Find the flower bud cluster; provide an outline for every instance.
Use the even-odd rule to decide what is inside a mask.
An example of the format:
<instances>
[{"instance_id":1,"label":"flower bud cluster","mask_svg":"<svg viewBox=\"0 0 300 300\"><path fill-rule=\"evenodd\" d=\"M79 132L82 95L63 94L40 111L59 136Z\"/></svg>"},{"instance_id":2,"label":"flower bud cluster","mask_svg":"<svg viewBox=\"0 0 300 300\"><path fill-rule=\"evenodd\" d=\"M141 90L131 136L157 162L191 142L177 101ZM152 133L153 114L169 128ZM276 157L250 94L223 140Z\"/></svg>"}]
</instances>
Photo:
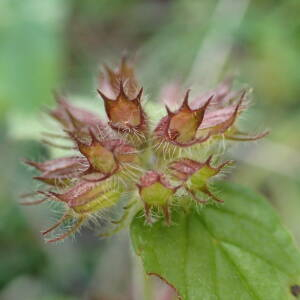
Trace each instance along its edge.
<instances>
[{"instance_id":1,"label":"flower bud cluster","mask_svg":"<svg viewBox=\"0 0 300 300\"><path fill-rule=\"evenodd\" d=\"M172 225L172 209L187 209L191 205L215 203L222 203L223 199L215 194L212 183L232 161L215 162L219 144L225 141L247 141L262 138L267 132L252 136L241 132L236 125L237 117L247 109L247 90L231 91L231 81L224 81L216 89L198 97L191 103L188 89L181 104L177 109L166 105L166 113L153 129L150 124L151 111L147 114L143 102L143 89L136 80L133 68L124 58L120 66L114 70L106 66L105 71L99 78L99 94L103 100L107 118L106 122L100 119L97 114L74 106L62 96L56 95L57 107L49 112L50 116L58 122L63 132L63 138L68 140L73 144L68 148L77 154L39 163L28 160L24 161L41 173L34 178L42 183L43 188L31 194L34 199L22 203L28 205L51 201L62 203L63 210L62 217L53 225L42 233L47 237L49 234L60 233L47 242L57 242L77 232L82 225L98 218L102 220L105 212L120 208L120 202L129 201L122 209L123 214L119 221L109 220L117 226L111 232L116 232L123 227L130 215L140 209L144 210L145 222L149 224L160 218L164 218L167 225ZM47 144L60 147L48 139ZM49 134L53 138L62 136ZM179 99L170 99L174 102Z\"/></svg>"}]
</instances>

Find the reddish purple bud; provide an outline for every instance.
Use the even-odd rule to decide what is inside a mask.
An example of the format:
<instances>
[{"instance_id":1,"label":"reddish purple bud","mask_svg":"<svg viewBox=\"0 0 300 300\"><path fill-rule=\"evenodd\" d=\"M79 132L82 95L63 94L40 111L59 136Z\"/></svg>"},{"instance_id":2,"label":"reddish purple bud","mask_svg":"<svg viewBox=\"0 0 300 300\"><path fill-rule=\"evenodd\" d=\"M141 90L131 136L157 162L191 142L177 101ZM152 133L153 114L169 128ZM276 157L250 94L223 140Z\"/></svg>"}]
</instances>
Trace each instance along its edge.
<instances>
[{"instance_id":1,"label":"reddish purple bud","mask_svg":"<svg viewBox=\"0 0 300 300\"><path fill-rule=\"evenodd\" d=\"M109 124L112 129L123 135L128 142L133 144L137 147L140 148L144 147L147 143L148 127L148 123L146 115L142 108L140 100L143 91L142 87L134 99L129 99L124 90L123 86L123 82L121 80L120 87L120 92L116 99L110 99L106 96L99 90L98 91L104 101L105 107L106 112L109 120Z\"/></svg>"},{"instance_id":2,"label":"reddish purple bud","mask_svg":"<svg viewBox=\"0 0 300 300\"><path fill-rule=\"evenodd\" d=\"M171 163L170 163L169 167L174 177L179 180L183 182L185 187L194 197L198 202L206 202L206 200L200 200L197 196L197 192L201 192L207 195L214 200L220 202L224 202L210 192L208 184L210 179L215 176L219 174L222 169L227 165L231 164L233 161L227 161L217 167L213 167L211 164L212 156L210 156L204 163L200 162L186 158L180 159Z\"/></svg>"},{"instance_id":3,"label":"reddish purple bud","mask_svg":"<svg viewBox=\"0 0 300 300\"><path fill-rule=\"evenodd\" d=\"M33 178L39 180L47 184L55 186L65 186L69 184L71 179L77 178L84 174L84 173L88 168L88 161L83 157L75 156L71 156L73 157L68 157L55 159L46 161L41 163L34 162L29 160L25 160L25 163L34 167L38 170L42 172L42 175L37 176Z\"/></svg>"},{"instance_id":4,"label":"reddish purple bud","mask_svg":"<svg viewBox=\"0 0 300 300\"><path fill-rule=\"evenodd\" d=\"M120 86L121 86L120 91L116 99L110 99L99 90L98 91L104 101L105 107L106 112L109 119L113 128L120 129L133 128L138 129L142 129L141 127L145 121L144 118L145 118L140 102L141 95L143 90L141 89L138 93L133 99L129 99L125 92L123 88L123 84L121 81Z\"/></svg>"},{"instance_id":5,"label":"reddish purple bud","mask_svg":"<svg viewBox=\"0 0 300 300\"><path fill-rule=\"evenodd\" d=\"M158 142L162 141L166 141L178 146L184 147L189 146L206 141L209 137L209 135L201 138L196 138L197 131L204 117L205 112L209 104L213 97L209 97L202 107L195 109L191 109L188 103L189 90L187 92L183 102L180 108L175 112L171 112L168 107L166 107L168 115L162 119L157 126L154 132L155 137Z\"/></svg>"},{"instance_id":6,"label":"reddish purple bud","mask_svg":"<svg viewBox=\"0 0 300 300\"><path fill-rule=\"evenodd\" d=\"M133 163L138 163L137 150L132 146L126 144L123 140L119 139L101 139L94 134L93 131L89 131L89 141L82 141L81 139L76 137L76 134L70 133L73 138L76 142L78 146L79 151L85 156L89 163L90 167L86 174L96 172L98 172L106 176L100 179L101 180L118 172L122 168L122 164Z\"/></svg>"},{"instance_id":7,"label":"reddish purple bud","mask_svg":"<svg viewBox=\"0 0 300 300\"><path fill-rule=\"evenodd\" d=\"M219 84L216 88L206 92L197 97L196 98L192 103L193 106L199 106L208 98L212 96L213 96L213 99L211 103L211 107L216 106L214 107L220 108L225 107L231 104L239 96L240 92L241 91L232 91L233 77L229 77Z\"/></svg>"},{"instance_id":8,"label":"reddish purple bud","mask_svg":"<svg viewBox=\"0 0 300 300\"><path fill-rule=\"evenodd\" d=\"M198 130L198 134L208 134L212 136L215 135L224 135L225 138L229 140L247 141L256 140L262 138L268 134L268 130L260 134L252 136L241 132L236 128L235 123L239 114L243 112L246 108L248 106L244 104L246 96L246 89L239 94L238 102L234 105L230 105L226 107L213 110L206 113L202 123Z\"/></svg>"},{"instance_id":9,"label":"reddish purple bud","mask_svg":"<svg viewBox=\"0 0 300 300\"><path fill-rule=\"evenodd\" d=\"M206 115L203 121L203 122L199 128L199 132L201 132L201 130L206 129L205 133L206 131L207 133L207 129L210 135L217 135L225 133L234 123L236 120L239 113L240 112L243 99L243 97L241 97L240 102L239 100L238 104L233 107L229 107L214 111L215 112L207 113Z\"/></svg>"},{"instance_id":10,"label":"reddish purple bud","mask_svg":"<svg viewBox=\"0 0 300 300\"><path fill-rule=\"evenodd\" d=\"M98 92L103 99L106 112L111 128L122 134L128 142L134 144L137 148L142 148L147 144L148 126L148 119L141 105L141 99L143 90L136 81L133 68L129 66L125 58L121 61L121 66L114 71L106 66L106 72L102 78L99 91Z\"/></svg>"},{"instance_id":11,"label":"reddish purple bud","mask_svg":"<svg viewBox=\"0 0 300 300\"><path fill-rule=\"evenodd\" d=\"M49 111L50 115L60 123L65 129L70 130L76 130L89 127L102 128L104 127L104 124L100 118L96 115L84 109L75 107L75 106L68 102L65 98L58 94L56 94L56 97L58 105L56 109Z\"/></svg>"},{"instance_id":12,"label":"reddish purple bud","mask_svg":"<svg viewBox=\"0 0 300 300\"><path fill-rule=\"evenodd\" d=\"M108 97L115 98L119 95L120 91L120 83L123 82L123 87L125 92L129 98L134 98L137 94L140 89L140 87L135 77L134 68L130 65L125 57L123 57L120 66L114 70L109 67L105 65L105 72L99 75L99 87L103 93L107 95Z\"/></svg>"}]
</instances>

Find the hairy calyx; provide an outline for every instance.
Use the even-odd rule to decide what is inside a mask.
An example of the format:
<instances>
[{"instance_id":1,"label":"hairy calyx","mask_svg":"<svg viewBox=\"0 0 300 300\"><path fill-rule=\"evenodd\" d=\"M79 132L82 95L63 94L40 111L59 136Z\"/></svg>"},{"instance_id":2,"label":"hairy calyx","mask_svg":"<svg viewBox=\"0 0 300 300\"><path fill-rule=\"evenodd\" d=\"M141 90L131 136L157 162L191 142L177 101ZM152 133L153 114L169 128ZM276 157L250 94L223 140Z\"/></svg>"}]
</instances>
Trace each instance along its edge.
<instances>
[{"instance_id":1,"label":"hairy calyx","mask_svg":"<svg viewBox=\"0 0 300 300\"><path fill-rule=\"evenodd\" d=\"M48 134L47 144L58 147L57 142L50 140L61 136L72 142L72 146L63 148L78 152L77 154L43 162L24 161L29 165L35 168L40 174L34 178L43 184L41 189L25 196L31 200L25 200L22 204L31 205L51 201L60 203L62 217L42 233L49 242L56 242L76 233L84 224L100 219L100 224L104 221L114 227L107 233L101 233L102 237L112 234L124 227L132 213L140 209L144 209L146 223L150 224L160 218L164 218L167 226L172 226L172 209L187 209L193 205L224 202L216 193L212 184L232 161L224 161L215 155L219 144L224 142L256 140L265 136L267 132L256 135L250 135L240 131L236 124L237 119L247 108L248 90L232 91L230 80L222 82L216 89L197 97L191 102L188 89L179 108L175 110L166 105L166 114L152 130L150 125L151 111L147 114L143 99L143 89L136 79L134 70L126 59L122 59L120 66L114 70L106 66L99 79L98 92L103 101L108 121L101 120L96 112L90 112L75 106L60 95L56 95L57 107L49 112L50 116L58 122L62 130L60 135ZM104 215L112 215L111 211L118 211L122 211L119 221ZM174 103L180 98L176 93L169 102Z\"/></svg>"}]
</instances>

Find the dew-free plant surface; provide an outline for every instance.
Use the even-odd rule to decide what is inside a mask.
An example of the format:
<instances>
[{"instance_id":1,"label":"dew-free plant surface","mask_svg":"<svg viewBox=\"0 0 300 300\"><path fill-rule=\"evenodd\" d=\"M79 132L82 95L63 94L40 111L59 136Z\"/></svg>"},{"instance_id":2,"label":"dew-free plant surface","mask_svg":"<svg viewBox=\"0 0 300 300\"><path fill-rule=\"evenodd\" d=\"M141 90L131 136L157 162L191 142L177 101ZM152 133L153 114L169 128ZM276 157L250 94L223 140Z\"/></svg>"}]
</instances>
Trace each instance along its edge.
<instances>
[{"instance_id":1,"label":"dew-free plant surface","mask_svg":"<svg viewBox=\"0 0 300 300\"><path fill-rule=\"evenodd\" d=\"M104 103L107 121L101 119L97 111L90 112L75 106L64 96L56 94L57 107L49 111L49 115L60 125L60 133L45 133L44 142L51 146L65 149L70 155L43 162L24 160L40 173L34 178L41 183L41 188L25 196L23 205L31 205L49 202L56 204L61 215L59 219L42 233L48 243L55 243L75 235L84 226L93 225L97 234L102 237L111 236L129 225L133 247L137 255L141 257L146 273L158 276L174 288L180 299L292 299L300 293L300 255L292 240L265 199L245 188L219 180L235 162L224 159L226 150L232 143L253 141L264 137L267 133L252 134L241 131L237 124L238 117L248 108L250 91L246 89L234 90L230 79L221 82L215 89L193 97L188 89L182 98L177 85L161 102L167 102L165 115L155 124L151 115L157 113L147 107L143 90L136 78L133 67L123 58L120 66L114 70L106 66L99 78L98 92ZM60 142L67 141L69 146Z\"/></svg>"}]
</instances>

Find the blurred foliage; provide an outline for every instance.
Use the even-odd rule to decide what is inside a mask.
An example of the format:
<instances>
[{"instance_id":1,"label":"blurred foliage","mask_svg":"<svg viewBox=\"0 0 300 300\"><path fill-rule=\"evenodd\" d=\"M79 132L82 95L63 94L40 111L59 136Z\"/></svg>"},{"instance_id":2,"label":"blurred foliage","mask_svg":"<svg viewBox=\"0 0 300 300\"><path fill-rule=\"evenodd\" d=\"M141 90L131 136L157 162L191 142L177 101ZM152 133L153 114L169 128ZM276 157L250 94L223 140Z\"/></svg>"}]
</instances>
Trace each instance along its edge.
<instances>
[{"instance_id":1,"label":"blurred foliage","mask_svg":"<svg viewBox=\"0 0 300 300\"><path fill-rule=\"evenodd\" d=\"M14 0L2 0L0 3L0 64L0 108L2 112L5 109L18 109L28 112L40 107L43 103L49 103L50 99L50 95L49 91L59 83L63 69L63 42L61 34L62 28L62 18L64 15L64 1L54 0L39 1L35 0L22 1Z\"/></svg>"},{"instance_id":2,"label":"blurred foliage","mask_svg":"<svg viewBox=\"0 0 300 300\"><path fill-rule=\"evenodd\" d=\"M62 89L82 99L91 99L100 110L101 106L95 92L96 78L100 63L117 61L124 52L129 53L136 62L142 82L151 101L158 101L161 87L172 80L180 80L186 88L193 82L199 84L200 79L187 80L205 41L212 35L218 37L226 36L231 29L232 43L229 54L219 72L219 79L226 74L237 74L237 85L247 83L254 88L254 105L245 121L245 126L257 129L258 124L272 128L272 133L265 144L249 145L238 150L239 163L231 176L233 181L248 185L265 194L282 216L285 224L291 229L300 244L299 216L300 204L299 163L300 91L300 20L299 16L300 4L299 0L242 0L247 5L245 14L236 30L232 29L232 21L236 15L236 2L232 0L150 0L113 0L25 0L0 0L0 228L0 298L14 300L19 292L27 299L128 299L125 292L111 296L99 282L104 282L105 272L114 272L107 266L103 272L96 271L103 266L98 257L106 254L107 244L87 233L74 243L69 242L53 247L43 245L39 232L49 219L48 206L26 209L17 204L19 194L32 190L31 172L20 164L20 158L24 157L45 159L50 153L35 141L42 120L36 112L53 103L52 89ZM113 269L124 271L120 276L128 279L128 266L115 265ZM213 59L205 62L208 67L215 65ZM216 14L217 7L222 7L224 14ZM124 254L128 250L124 245L118 249ZM30 295L29 290L35 291L34 296ZM222 54L222 46L216 53Z\"/></svg>"}]
</instances>

